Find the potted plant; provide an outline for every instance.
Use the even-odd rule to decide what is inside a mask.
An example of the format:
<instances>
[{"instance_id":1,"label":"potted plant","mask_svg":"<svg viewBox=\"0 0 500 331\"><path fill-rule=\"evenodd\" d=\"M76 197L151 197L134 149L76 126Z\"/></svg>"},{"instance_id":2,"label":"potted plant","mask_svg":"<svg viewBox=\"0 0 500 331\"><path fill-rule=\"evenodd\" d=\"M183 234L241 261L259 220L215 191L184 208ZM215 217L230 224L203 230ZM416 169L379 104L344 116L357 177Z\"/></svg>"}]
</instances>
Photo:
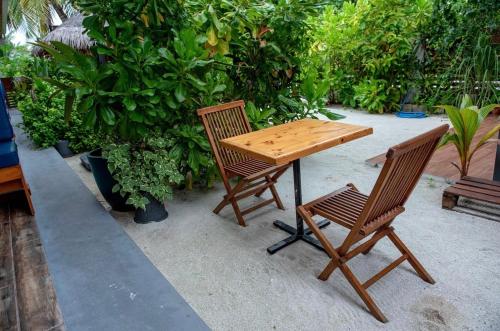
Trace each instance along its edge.
<instances>
[{"instance_id":1,"label":"potted plant","mask_svg":"<svg viewBox=\"0 0 500 331\"><path fill-rule=\"evenodd\" d=\"M473 139L477 132L481 124L493 109L500 106L497 104L488 105L481 108L474 105L470 96L466 94L462 99L461 104L459 108L451 105L446 105L436 106L436 108L444 109L453 126L453 130L444 135L438 146L438 148L451 143L455 145L459 156L459 164L452 162L453 165L459 170L461 178L467 176L471 161L475 153L489 141L500 129L500 123L489 131L473 146Z\"/></svg>"},{"instance_id":2,"label":"potted plant","mask_svg":"<svg viewBox=\"0 0 500 331\"><path fill-rule=\"evenodd\" d=\"M119 192L123 197L127 197L127 203L134 206L136 210L134 220L138 223L144 223L160 221L166 218L168 214L164 206L164 201L172 196L172 185L178 185L184 180L179 171L177 162L171 157L169 152L175 143L175 140L158 130L148 137L135 143L111 144L103 149L103 155L107 159L108 167L117 182L113 188L113 192Z\"/></svg>"}]
</instances>

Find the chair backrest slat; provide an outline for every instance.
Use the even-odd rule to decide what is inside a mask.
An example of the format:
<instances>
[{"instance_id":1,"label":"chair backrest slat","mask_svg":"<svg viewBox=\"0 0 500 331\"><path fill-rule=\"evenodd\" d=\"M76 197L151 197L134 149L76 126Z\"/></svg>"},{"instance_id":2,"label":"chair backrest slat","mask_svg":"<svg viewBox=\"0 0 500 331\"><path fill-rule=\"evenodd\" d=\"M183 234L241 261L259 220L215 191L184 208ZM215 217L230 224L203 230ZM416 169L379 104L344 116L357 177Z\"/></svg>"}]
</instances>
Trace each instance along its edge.
<instances>
[{"instance_id":1,"label":"chair backrest slat","mask_svg":"<svg viewBox=\"0 0 500 331\"><path fill-rule=\"evenodd\" d=\"M403 208L404 205L418 182L434 151L440 139L449 129L449 125L443 125L439 127L389 149L386 156L386 161L377 181L360 216L356 225L357 230L363 230L366 232L372 232L390 220L390 216L384 220L383 215L390 215L391 211Z\"/></svg>"},{"instance_id":2,"label":"chair backrest slat","mask_svg":"<svg viewBox=\"0 0 500 331\"><path fill-rule=\"evenodd\" d=\"M252 131L244 109L244 102L241 100L211 107L203 108L198 110L198 114L201 118L206 131L212 149L221 172L224 173L224 167L247 160L249 156L225 148L220 145L220 140L231 137L247 133Z\"/></svg>"}]
</instances>

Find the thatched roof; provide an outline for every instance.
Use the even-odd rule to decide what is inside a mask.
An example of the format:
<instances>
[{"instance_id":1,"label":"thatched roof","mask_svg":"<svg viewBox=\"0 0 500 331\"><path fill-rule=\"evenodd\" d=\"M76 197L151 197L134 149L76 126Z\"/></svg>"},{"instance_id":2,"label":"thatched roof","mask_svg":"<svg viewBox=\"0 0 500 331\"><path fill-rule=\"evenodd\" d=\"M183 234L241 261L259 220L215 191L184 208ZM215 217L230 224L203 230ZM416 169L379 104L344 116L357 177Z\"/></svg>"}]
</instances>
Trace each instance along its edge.
<instances>
[{"instance_id":1,"label":"thatched roof","mask_svg":"<svg viewBox=\"0 0 500 331\"><path fill-rule=\"evenodd\" d=\"M75 49L80 50L84 52L94 45L94 41L91 40L84 31L82 24L84 16L78 13L68 18L64 23L63 23L47 34L41 41L45 42L58 41L66 44L70 46ZM43 54L42 48L35 46L32 50L33 55L39 55Z\"/></svg>"}]
</instances>

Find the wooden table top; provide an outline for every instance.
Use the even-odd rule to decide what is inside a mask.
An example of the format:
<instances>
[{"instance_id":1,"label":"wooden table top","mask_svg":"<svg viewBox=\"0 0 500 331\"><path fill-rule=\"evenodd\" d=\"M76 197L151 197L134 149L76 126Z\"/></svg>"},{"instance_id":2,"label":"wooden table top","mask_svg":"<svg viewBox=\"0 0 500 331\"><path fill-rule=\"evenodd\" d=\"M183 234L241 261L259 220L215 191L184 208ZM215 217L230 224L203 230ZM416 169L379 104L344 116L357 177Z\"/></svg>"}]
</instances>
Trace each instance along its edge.
<instances>
[{"instance_id":1,"label":"wooden table top","mask_svg":"<svg viewBox=\"0 0 500 331\"><path fill-rule=\"evenodd\" d=\"M226 148L235 150L271 164L277 165L281 165L341 144L372 134L373 128L332 121L328 121L311 119L304 119L276 126L221 140L221 145Z\"/></svg>"}]
</instances>

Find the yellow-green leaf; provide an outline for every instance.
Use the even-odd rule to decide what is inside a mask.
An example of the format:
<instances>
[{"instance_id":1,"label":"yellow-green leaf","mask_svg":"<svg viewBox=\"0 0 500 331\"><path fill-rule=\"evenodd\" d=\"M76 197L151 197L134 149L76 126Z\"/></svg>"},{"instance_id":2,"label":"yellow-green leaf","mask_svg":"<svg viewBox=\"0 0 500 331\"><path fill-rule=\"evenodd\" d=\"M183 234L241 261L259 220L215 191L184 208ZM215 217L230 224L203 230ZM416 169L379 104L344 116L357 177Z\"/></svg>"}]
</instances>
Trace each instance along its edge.
<instances>
[{"instance_id":1,"label":"yellow-green leaf","mask_svg":"<svg viewBox=\"0 0 500 331\"><path fill-rule=\"evenodd\" d=\"M218 44L218 40L216 32L214 27L212 26L211 25L207 31L207 40L210 46L215 46Z\"/></svg>"}]
</instances>

